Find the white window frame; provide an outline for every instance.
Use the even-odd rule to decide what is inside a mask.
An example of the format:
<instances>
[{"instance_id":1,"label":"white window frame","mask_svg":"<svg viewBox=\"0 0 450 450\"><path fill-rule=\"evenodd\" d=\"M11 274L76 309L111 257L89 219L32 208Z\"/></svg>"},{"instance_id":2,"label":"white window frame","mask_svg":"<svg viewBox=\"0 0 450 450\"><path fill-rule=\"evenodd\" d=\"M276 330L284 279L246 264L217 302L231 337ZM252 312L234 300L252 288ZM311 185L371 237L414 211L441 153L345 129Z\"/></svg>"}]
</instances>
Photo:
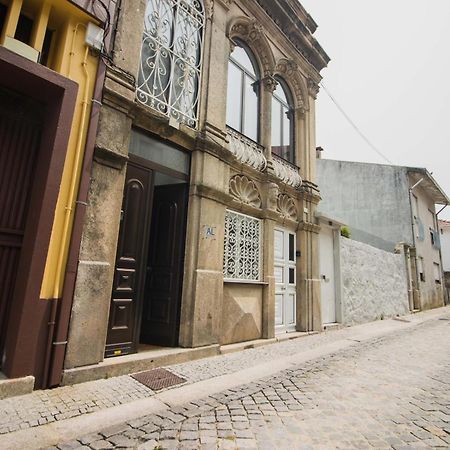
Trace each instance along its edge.
<instances>
[{"instance_id":1,"label":"white window frame","mask_svg":"<svg viewBox=\"0 0 450 450\"><path fill-rule=\"evenodd\" d=\"M224 238L224 254L223 267L224 281L251 283L260 283L262 276L263 255L262 250L263 225L262 220L251 216L227 209L225 215ZM244 223L256 225L257 235L253 237L252 241L248 240L248 245L252 245L251 249L245 248L245 240L246 236L241 233L241 227ZM235 242L231 239L230 230L230 224L233 219L238 223L234 237ZM256 269L248 269L256 265ZM243 245L246 251L242 252Z\"/></svg>"}]
</instances>

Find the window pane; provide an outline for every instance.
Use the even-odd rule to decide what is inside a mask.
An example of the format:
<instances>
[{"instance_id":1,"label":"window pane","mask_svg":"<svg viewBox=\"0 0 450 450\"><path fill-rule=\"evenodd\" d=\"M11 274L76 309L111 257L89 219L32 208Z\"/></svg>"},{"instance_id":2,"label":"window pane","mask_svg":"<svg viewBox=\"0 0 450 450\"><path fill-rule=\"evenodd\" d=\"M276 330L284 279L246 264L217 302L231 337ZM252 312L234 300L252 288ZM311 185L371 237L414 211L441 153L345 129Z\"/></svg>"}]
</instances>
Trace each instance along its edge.
<instances>
[{"instance_id":1,"label":"window pane","mask_svg":"<svg viewBox=\"0 0 450 450\"><path fill-rule=\"evenodd\" d=\"M289 260L291 261L295 261L295 249L294 245L295 239L293 234L289 234Z\"/></svg>"},{"instance_id":2,"label":"window pane","mask_svg":"<svg viewBox=\"0 0 450 450\"><path fill-rule=\"evenodd\" d=\"M132 131L129 153L139 156L147 160L152 161L162 166L170 168L184 174L189 174L189 168L190 158L188 153L183 152L145 134L136 130Z\"/></svg>"},{"instance_id":3,"label":"window pane","mask_svg":"<svg viewBox=\"0 0 450 450\"><path fill-rule=\"evenodd\" d=\"M281 105L279 101L272 96L272 131L271 135L272 143L272 152L282 157L281 148Z\"/></svg>"},{"instance_id":4,"label":"window pane","mask_svg":"<svg viewBox=\"0 0 450 450\"><path fill-rule=\"evenodd\" d=\"M293 268L289 268L289 284L295 284L295 269Z\"/></svg>"},{"instance_id":5,"label":"window pane","mask_svg":"<svg viewBox=\"0 0 450 450\"><path fill-rule=\"evenodd\" d=\"M294 162L294 156L292 151L291 140L291 121L288 116L288 112L286 108L283 108L282 114L283 130L283 146L284 158L290 162Z\"/></svg>"},{"instance_id":6,"label":"window pane","mask_svg":"<svg viewBox=\"0 0 450 450\"><path fill-rule=\"evenodd\" d=\"M227 100L227 124L236 130L241 131L241 109L242 101L241 97L242 81L242 72L231 62L228 63L228 77Z\"/></svg>"},{"instance_id":7,"label":"window pane","mask_svg":"<svg viewBox=\"0 0 450 450\"><path fill-rule=\"evenodd\" d=\"M274 96L275 96L284 103L285 106L288 106L288 102L284 91L282 87L281 83L278 83L274 92Z\"/></svg>"},{"instance_id":8,"label":"window pane","mask_svg":"<svg viewBox=\"0 0 450 450\"><path fill-rule=\"evenodd\" d=\"M244 104L245 108L244 115L244 128L242 131L244 135L257 142L258 136L258 98L255 89L254 85L255 81L249 77L245 75L245 97Z\"/></svg>"},{"instance_id":9,"label":"window pane","mask_svg":"<svg viewBox=\"0 0 450 450\"><path fill-rule=\"evenodd\" d=\"M192 7L188 8L186 4L181 5L171 0L147 0L144 22L144 29L141 53L141 62L138 75L137 100L150 107L156 109L167 116L176 117L179 122L184 123L191 127L197 127L197 111L199 90L200 68L204 21L204 13L200 2L196 0L191 0Z\"/></svg>"},{"instance_id":10,"label":"window pane","mask_svg":"<svg viewBox=\"0 0 450 450\"><path fill-rule=\"evenodd\" d=\"M235 60L239 65L243 67L245 70L256 78L256 74L252 63L245 49L241 47L236 47L231 55L231 59Z\"/></svg>"}]
</instances>

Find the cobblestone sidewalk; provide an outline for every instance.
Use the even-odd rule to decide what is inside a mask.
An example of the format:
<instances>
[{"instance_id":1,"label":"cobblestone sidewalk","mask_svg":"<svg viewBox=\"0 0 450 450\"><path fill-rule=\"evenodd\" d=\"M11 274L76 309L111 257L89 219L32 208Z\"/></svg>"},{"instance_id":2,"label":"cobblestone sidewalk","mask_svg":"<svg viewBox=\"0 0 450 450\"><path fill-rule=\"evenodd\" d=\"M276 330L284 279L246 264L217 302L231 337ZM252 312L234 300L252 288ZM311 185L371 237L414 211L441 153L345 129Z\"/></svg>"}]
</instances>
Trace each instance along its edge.
<instances>
[{"instance_id":1,"label":"cobblestone sidewalk","mask_svg":"<svg viewBox=\"0 0 450 450\"><path fill-rule=\"evenodd\" d=\"M242 448L277 449L389 449L450 448L450 320L430 320L415 327L361 343L336 353L281 372L274 376L192 402L163 413L145 417L58 445L51 450L76 449L137 448L141 450L154 449L238 449Z\"/></svg>"},{"instance_id":2,"label":"cobblestone sidewalk","mask_svg":"<svg viewBox=\"0 0 450 450\"><path fill-rule=\"evenodd\" d=\"M127 375L108 379L104 379L50 390L36 391L27 395L0 400L0 435L15 431L71 418L108 408L129 403L135 400L151 397L156 393ZM239 371L273 359L306 351L334 341L348 338L354 332L352 327L340 330L314 335L235 353L223 355L171 366L170 370L185 378L188 383L193 383L214 377Z\"/></svg>"}]
</instances>

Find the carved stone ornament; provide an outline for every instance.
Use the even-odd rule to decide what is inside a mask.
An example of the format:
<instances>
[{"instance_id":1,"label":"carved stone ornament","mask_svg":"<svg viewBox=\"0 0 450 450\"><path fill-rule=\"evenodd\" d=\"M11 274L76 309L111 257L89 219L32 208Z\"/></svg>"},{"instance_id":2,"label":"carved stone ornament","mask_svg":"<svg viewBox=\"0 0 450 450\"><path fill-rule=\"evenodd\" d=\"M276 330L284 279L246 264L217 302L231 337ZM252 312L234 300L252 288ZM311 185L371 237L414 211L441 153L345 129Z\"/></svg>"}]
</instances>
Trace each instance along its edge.
<instances>
[{"instance_id":1,"label":"carved stone ornament","mask_svg":"<svg viewBox=\"0 0 450 450\"><path fill-rule=\"evenodd\" d=\"M308 87L297 65L294 61L283 58L277 62L275 69L275 74L280 76L288 85L291 89L295 100L295 108L302 112L309 110L308 93Z\"/></svg>"},{"instance_id":2,"label":"carved stone ornament","mask_svg":"<svg viewBox=\"0 0 450 450\"><path fill-rule=\"evenodd\" d=\"M230 191L234 198L240 202L257 208L261 208L261 198L258 190L254 182L244 175L237 175L230 179L229 185Z\"/></svg>"},{"instance_id":3,"label":"carved stone ornament","mask_svg":"<svg viewBox=\"0 0 450 450\"><path fill-rule=\"evenodd\" d=\"M313 98L317 98L320 88L318 83L315 81L311 79L309 79L308 82L308 89L309 93Z\"/></svg>"},{"instance_id":4,"label":"carved stone ornament","mask_svg":"<svg viewBox=\"0 0 450 450\"><path fill-rule=\"evenodd\" d=\"M270 183L268 188L267 199L267 209L274 211L276 211L278 202L279 189L278 185L275 183Z\"/></svg>"},{"instance_id":5,"label":"carved stone ornament","mask_svg":"<svg viewBox=\"0 0 450 450\"><path fill-rule=\"evenodd\" d=\"M272 74L275 66L275 60L268 40L264 33L262 26L257 23L256 19L252 19L242 16L234 19L229 23L227 33L228 37L232 40L236 38L240 39L248 45L258 59L260 63L262 71L262 77L269 76Z\"/></svg>"},{"instance_id":6,"label":"carved stone ornament","mask_svg":"<svg viewBox=\"0 0 450 450\"><path fill-rule=\"evenodd\" d=\"M283 218L291 219L292 220L297 221L298 215L297 209L295 205L295 201L289 196L285 194L279 194L277 202L277 210Z\"/></svg>"},{"instance_id":7,"label":"carved stone ornament","mask_svg":"<svg viewBox=\"0 0 450 450\"><path fill-rule=\"evenodd\" d=\"M276 88L277 84L278 84L275 78L271 76L266 76L261 80L264 87L266 91L273 93Z\"/></svg>"}]
</instances>

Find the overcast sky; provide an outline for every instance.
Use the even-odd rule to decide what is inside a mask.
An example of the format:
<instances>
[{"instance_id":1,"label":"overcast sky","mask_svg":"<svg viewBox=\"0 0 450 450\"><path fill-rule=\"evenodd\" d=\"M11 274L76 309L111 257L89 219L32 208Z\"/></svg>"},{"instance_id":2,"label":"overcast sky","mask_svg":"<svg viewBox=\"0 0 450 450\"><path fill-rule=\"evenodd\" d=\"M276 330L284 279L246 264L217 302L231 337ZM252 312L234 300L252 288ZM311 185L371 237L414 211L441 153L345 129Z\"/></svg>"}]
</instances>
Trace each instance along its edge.
<instances>
[{"instance_id":1,"label":"overcast sky","mask_svg":"<svg viewBox=\"0 0 450 450\"><path fill-rule=\"evenodd\" d=\"M323 83L345 111L372 143L378 149L394 164L427 168L450 197L450 0L380 0L376 1L346 0L299 0L316 21L318 28L314 35L331 58L328 68L322 71ZM380 163L386 163L354 130L332 102L322 88L317 101L317 145L324 148L324 158ZM450 206L442 213L441 218L450 219Z\"/></svg>"}]
</instances>

